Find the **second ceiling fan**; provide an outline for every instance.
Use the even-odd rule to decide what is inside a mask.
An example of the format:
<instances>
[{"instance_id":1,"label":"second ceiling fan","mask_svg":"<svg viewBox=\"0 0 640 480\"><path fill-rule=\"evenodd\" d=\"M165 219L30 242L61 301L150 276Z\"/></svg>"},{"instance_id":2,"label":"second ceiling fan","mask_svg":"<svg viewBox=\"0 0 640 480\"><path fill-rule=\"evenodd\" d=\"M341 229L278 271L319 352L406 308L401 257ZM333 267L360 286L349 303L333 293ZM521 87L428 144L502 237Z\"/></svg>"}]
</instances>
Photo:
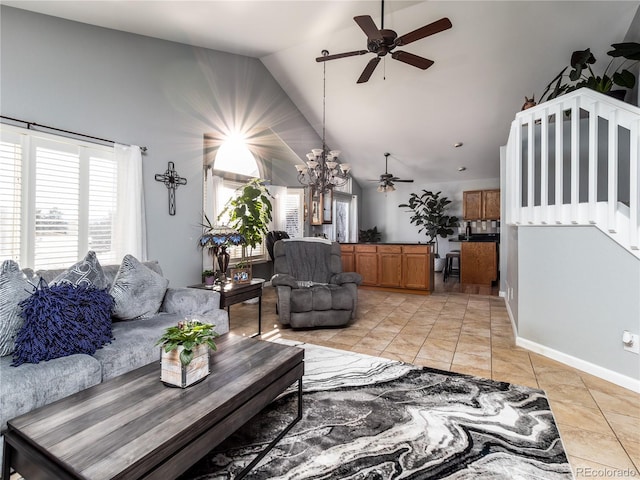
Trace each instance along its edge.
<instances>
[{"instance_id":1,"label":"second ceiling fan","mask_svg":"<svg viewBox=\"0 0 640 480\"><path fill-rule=\"evenodd\" d=\"M415 181L412 179L401 179L388 172L388 158L391 154L387 152L384 153L385 159L385 173L380 175L380 178L376 180L368 180L374 182L379 182L377 190L379 192L384 192L395 191L394 182L400 182L411 183Z\"/></svg>"},{"instance_id":2,"label":"second ceiling fan","mask_svg":"<svg viewBox=\"0 0 640 480\"><path fill-rule=\"evenodd\" d=\"M371 16L367 15L353 17L355 21L367 36L367 50L359 50L331 55L324 55L315 59L320 62L370 53L375 53L376 57L370 60L356 83L363 83L368 81L381 59L390 52L392 58L424 70L433 65L433 61L411 53L399 50L393 51L396 47L406 45L426 37L448 29L452 27L450 20L445 17L401 36L392 30L384 28L384 0L382 0L382 15L381 26L379 30Z\"/></svg>"}]
</instances>

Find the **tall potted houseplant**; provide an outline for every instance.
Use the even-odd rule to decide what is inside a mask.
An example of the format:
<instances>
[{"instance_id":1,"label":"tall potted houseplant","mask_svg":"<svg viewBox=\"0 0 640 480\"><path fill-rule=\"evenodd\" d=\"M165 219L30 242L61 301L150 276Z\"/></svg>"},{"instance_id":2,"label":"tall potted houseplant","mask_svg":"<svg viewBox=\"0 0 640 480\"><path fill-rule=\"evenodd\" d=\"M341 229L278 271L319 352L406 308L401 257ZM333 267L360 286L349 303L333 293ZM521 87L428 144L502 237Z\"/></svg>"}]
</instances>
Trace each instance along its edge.
<instances>
[{"instance_id":1,"label":"tall potted houseplant","mask_svg":"<svg viewBox=\"0 0 640 480\"><path fill-rule=\"evenodd\" d=\"M226 203L218 218L220 220L226 217L229 225L242 236L242 259L238 266L251 268L251 263L248 259L247 249L255 249L263 240L264 236L268 233L269 225L272 219L272 205L270 200L271 196L266 188L262 179L253 179L238 189L235 196ZM237 280L244 281L247 277L241 276Z\"/></svg>"},{"instance_id":2,"label":"tall potted houseplant","mask_svg":"<svg viewBox=\"0 0 640 480\"><path fill-rule=\"evenodd\" d=\"M410 222L418 227L418 233L424 232L427 237L427 243L432 246L436 260L435 271L442 270L443 262L438 253L438 237L445 238L454 233L454 228L459 226L459 217L447 215L446 212L451 202L447 197L441 196L441 192L434 192L423 190L421 194L411 193L408 203L400 204L399 208L408 208L411 213Z\"/></svg>"}]
</instances>

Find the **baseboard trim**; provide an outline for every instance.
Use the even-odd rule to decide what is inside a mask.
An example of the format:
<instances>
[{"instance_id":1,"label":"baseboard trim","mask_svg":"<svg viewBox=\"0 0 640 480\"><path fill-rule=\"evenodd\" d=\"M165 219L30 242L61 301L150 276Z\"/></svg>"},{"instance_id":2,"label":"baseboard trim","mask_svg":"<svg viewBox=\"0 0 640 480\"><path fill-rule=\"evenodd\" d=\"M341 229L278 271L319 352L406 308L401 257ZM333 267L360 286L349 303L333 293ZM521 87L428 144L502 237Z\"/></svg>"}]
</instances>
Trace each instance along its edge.
<instances>
[{"instance_id":1,"label":"baseboard trim","mask_svg":"<svg viewBox=\"0 0 640 480\"><path fill-rule=\"evenodd\" d=\"M516 336L516 345L562 363L600 378L637 393L640 393L640 379L635 379L584 360L572 356L537 343L520 337Z\"/></svg>"},{"instance_id":2,"label":"baseboard trim","mask_svg":"<svg viewBox=\"0 0 640 480\"><path fill-rule=\"evenodd\" d=\"M562 363L600 378L637 393L640 393L640 379L635 379L610 370L600 366L572 356L545 346L518 336L518 332L514 317L509 302L505 300L506 309L511 323L516 345Z\"/></svg>"}]
</instances>

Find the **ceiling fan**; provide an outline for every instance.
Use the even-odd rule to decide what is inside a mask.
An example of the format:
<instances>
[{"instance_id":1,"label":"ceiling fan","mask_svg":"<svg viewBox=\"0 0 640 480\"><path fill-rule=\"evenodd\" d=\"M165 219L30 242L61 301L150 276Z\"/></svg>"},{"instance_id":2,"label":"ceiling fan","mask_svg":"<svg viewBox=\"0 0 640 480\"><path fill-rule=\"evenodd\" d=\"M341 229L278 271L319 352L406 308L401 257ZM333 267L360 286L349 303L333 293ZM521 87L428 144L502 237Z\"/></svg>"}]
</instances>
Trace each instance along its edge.
<instances>
[{"instance_id":1,"label":"ceiling fan","mask_svg":"<svg viewBox=\"0 0 640 480\"><path fill-rule=\"evenodd\" d=\"M401 179L388 172L388 158L390 155L390 153L386 152L384 153L385 159L385 173L380 175L380 178L376 180L367 180L374 182L380 182L376 191L381 192L395 191L394 182L400 182L411 183L415 181L412 179Z\"/></svg>"},{"instance_id":2,"label":"ceiling fan","mask_svg":"<svg viewBox=\"0 0 640 480\"><path fill-rule=\"evenodd\" d=\"M317 63L351 56L362 55L371 52L377 55L369 61L356 83L367 82L380 61L380 59L390 53L392 58L424 70L433 65L433 61L411 53L399 50L391 52L397 47L407 45L413 42L453 27L450 20L445 17L401 36L391 29L384 29L384 0L382 0L381 30L377 28L371 16L367 15L353 17L355 21L367 36L367 50L359 50L331 55L325 55L316 58Z\"/></svg>"}]
</instances>

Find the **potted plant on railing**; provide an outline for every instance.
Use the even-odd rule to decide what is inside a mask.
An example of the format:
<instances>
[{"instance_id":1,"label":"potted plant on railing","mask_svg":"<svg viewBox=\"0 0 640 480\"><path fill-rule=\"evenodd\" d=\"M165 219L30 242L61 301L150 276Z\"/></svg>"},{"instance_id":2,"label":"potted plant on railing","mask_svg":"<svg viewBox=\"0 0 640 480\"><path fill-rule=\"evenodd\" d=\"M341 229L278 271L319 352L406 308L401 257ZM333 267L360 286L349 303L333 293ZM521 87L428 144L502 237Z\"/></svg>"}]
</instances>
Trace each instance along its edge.
<instances>
[{"instance_id":1,"label":"potted plant on railing","mask_svg":"<svg viewBox=\"0 0 640 480\"><path fill-rule=\"evenodd\" d=\"M570 66L565 67L549 84L540 98L540 102L545 101L544 97L548 94L546 100L550 100L564 94L584 87L624 100L626 89L632 89L637 81L631 70L640 60L640 43L632 42L612 44L613 49L607 53L611 58L601 75L596 75L591 66L597 61L589 49L574 51L571 57ZM622 87L624 90L613 90L614 86ZM566 70L571 68L569 74L565 75ZM563 83L563 79L568 78L569 82Z\"/></svg>"},{"instance_id":2,"label":"potted plant on railing","mask_svg":"<svg viewBox=\"0 0 640 480\"><path fill-rule=\"evenodd\" d=\"M434 192L423 190L421 194L411 193L408 203L399 205L400 208L409 208L412 213L409 221L419 227L418 233L425 232L428 238L427 243L432 246L434 254L434 271L441 271L444 266L444 259L441 259L438 252L438 237L445 238L454 233L454 228L459 226L459 221L458 217L448 215L445 213L451 201L446 197L440 197L441 192Z\"/></svg>"},{"instance_id":3,"label":"potted plant on railing","mask_svg":"<svg viewBox=\"0 0 640 480\"><path fill-rule=\"evenodd\" d=\"M251 281L251 264L250 255L247 255L247 249L254 249L263 242L263 238L268 232L270 223L272 219L272 205L270 200L271 196L266 188L262 179L253 179L238 189L237 194L227 202L217 220L226 218L230 227L237 231L243 237L241 262L232 270L232 280L239 283Z\"/></svg>"},{"instance_id":4,"label":"potted plant on railing","mask_svg":"<svg viewBox=\"0 0 640 480\"><path fill-rule=\"evenodd\" d=\"M161 381L168 385L184 388L204 379L209 373L209 354L210 350L216 351L217 347L214 341L219 335L214 329L215 325L201 322L195 319L179 321L175 326L168 327L156 344L161 346Z\"/></svg>"}]
</instances>

